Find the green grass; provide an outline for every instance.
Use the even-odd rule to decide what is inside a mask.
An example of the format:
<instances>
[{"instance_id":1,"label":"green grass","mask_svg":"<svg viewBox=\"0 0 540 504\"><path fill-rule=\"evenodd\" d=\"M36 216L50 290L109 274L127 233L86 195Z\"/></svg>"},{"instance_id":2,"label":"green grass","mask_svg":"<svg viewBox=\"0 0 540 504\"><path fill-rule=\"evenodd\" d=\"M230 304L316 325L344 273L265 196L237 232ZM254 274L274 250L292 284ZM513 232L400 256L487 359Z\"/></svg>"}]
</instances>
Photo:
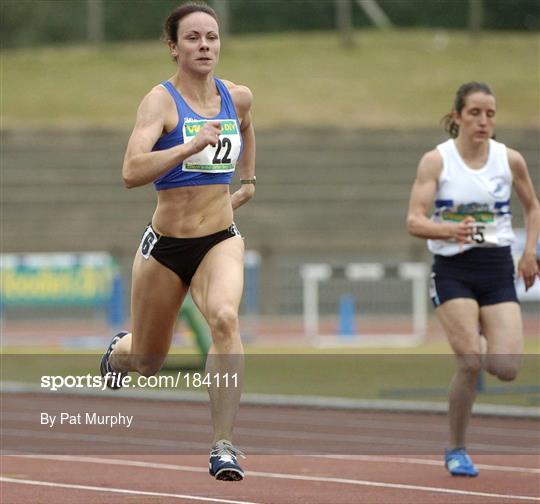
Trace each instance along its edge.
<instances>
[{"instance_id":1,"label":"green grass","mask_svg":"<svg viewBox=\"0 0 540 504\"><path fill-rule=\"evenodd\" d=\"M454 357L448 354L448 349L438 345L428 344L408 354L397 351L390 353L361 352L303 349L278 349L250 352L246 359L245 392L260 393L328 396L361 399L371 399L380 398L445 401L447 388L454 369ZM12 349L2 355L2 381L17 381L38 385L43 375L96 375L100 355L88 352L72 353L53 352L48 354L27 353L15 353ZM501 394L480 394L477 401L486 403L523 405L537 405L540 398L539 392L518 392L515 387L527 385L539 386L540 363L537 345L529 347L518 379L512 383L502 383L486 375L485 381L488 388L501 387L509 393ZM185 376L198 372L204 373L201 357L191 351L177 351L169 355L161 374L176 376L180 370L183 377L179 383L179 389L203 393L204 387L186 387ZM419 393L402 397L404 388L406 393L412 389L420 389ZM160 389L150 389L145 391L159 393Z\"/></svg>"},{"instance_id":2,"label":"green grass","mask_svg":"<svg viewBox=\"0 0 540 504\"><path fill-rule=\"evenodd\" d=\"M344 51L333 33L292 33L236 37L229 40L223 49L217 75L249 86L255 94L254 117L258 128L292 127L339 128L384 127L437 127L439 119L450 109L455 91L461 83L471 80L485 80L493 86L499 103L499 124L509 127L537 127L539 122L539 41L538 34L486 33L476 40L461 32L361 30L356 33L356 47ZM100 48L77 47L6 50L2 52L2 116L4 128L59 127L80 128L131 127L139 101L152 86L172 75L174 70L165 47L158 42L148 43L108 44Z\"/></svg>"},{"instance_id":3,"label":"green grass","mask_svg":"<svg viewBox=\"0 0 540 504\"><path fill-rule=\"evenodd\" d=\"M244 345L245 353L251 355L338 355L342 354L371 355L446 355L451 353L449 344L444 340L427 342L408 348L377 347L357 348L346 347L326 348L319 348L309 345L265 345L260 343ZM0 356L23 355L94 355L100 352L101 348L89 348L79 349L45 345L41 346L35 345L31 346L25 345L17 346L1 346ZM524 355L540 355L540 340L534 335L525 336L524 349ZM188 359L199 355L198 351L195 346L186 347L172 346L168 355L179 356L184 356Z\"/></svg>"}]
</instances>

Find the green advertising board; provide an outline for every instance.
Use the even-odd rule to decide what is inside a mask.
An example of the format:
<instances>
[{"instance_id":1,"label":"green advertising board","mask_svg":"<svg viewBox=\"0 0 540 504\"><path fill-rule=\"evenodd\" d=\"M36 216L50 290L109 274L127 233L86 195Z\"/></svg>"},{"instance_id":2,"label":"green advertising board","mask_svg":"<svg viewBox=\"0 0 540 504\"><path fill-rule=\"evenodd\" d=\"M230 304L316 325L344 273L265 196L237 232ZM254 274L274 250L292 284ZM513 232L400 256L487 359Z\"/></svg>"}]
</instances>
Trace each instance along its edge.
<instances>
[{"instance_id":1,"label":"green advertising board","mask_svg":"<svg viewBox=\"0 0 540 504\"><path fill-rule=\"evenodd\" d=\"M1 292L1 307L42 305L53 306L96 306L109 304L113 293L113 281L118 272L118 265L110 254L102 252L75 254L53 253L17 254L0 254Z\"/></svg>"}]
</instances>

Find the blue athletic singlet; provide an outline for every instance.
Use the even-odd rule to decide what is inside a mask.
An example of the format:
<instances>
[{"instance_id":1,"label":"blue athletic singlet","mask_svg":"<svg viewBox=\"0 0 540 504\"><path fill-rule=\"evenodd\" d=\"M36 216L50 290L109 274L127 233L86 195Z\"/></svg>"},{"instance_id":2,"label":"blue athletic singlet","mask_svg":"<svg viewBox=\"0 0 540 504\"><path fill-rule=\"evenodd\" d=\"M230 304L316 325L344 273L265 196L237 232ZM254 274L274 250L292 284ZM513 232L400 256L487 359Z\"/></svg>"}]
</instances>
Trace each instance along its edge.
<instances>
[{"instance_id":1,"label":"blue athletic singlet","mask_svg":"<svg viewBox=\"0 0 540 504\"><path fill-rule=\"evenodd\" d=\"M194 112L176 89L171 82L165 80L162 84L172 96L176 105L179 120L177 126L170 132L159 138L152 150L156 151L168 149L191 141L206 122L219 120L221 124L221 132L218 143L215 147L208 145L200 152L191 156L159 178L154 183L155 189L160 190L183 186L207 185L216 184L230 184L239 157L242 149L242 142L237 114L230 93L224 84L216 77L215 82L221 98L221 108L219 114L211 118L203 117Z\"/></svg>"}]
</instances>

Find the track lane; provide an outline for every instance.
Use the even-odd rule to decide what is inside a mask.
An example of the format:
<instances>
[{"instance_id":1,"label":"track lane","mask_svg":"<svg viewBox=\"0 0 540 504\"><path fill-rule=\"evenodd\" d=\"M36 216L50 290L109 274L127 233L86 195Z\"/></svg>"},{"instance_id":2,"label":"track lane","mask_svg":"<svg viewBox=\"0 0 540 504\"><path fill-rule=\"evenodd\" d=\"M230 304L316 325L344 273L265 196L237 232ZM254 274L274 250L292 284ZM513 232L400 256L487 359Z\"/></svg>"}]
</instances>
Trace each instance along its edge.
<instances>
[{"instance_id":1,"label":"track lane","mask_svg":"<svg viewBox=\"0 0 540 504\"><path fill-rule=\"evenodd\" d=\"M246 464L247 480L237 485L229 484L227 490L233 492L244 490L242 495L231 494L226 497L258 499L263 502L290 503L302 502L325 503L347 503L362 502L403 502L404 497L413 499L417 502L447 502L444 496L451 496L453 502L464 502L539 501L535 488L538 480L536 475L530 474L528 478L513 478L513 485L506 479L502 491L497 491L494 485L501 484L500 475L494 473L485 477L464 480L452 478L440 467L430 467L421 475L410 464L381 462L355 468L349 463L322 467L318 461L308 457L297 457L284 461L283 457L255 456ZM156 462L166 457L149 457L135 461L122 458L86 457L63 457L57 456L50 459L72 465L72 470L84 471L85 475L70 475L80 484L82 476L91 482L96 478L102 483L113 472L117 477L132 479L142 472L149 472L147 480L159 485L159 492L178 492L178 487L170 486L171 479L193 494L203 488L221 490L223 484L210 479L202 465L201 457L189 457L188 461L199 462L192 466ZM66 478L64 471L49 473L48 478L55 477L65 484ZM15 459L28 459L32 457L8 457ZM48 458L39 458L34 460L44 462ZM174 477L166 476L174 470ZM89 469L88 463L97 469ZM28 467L28 462L20 467ZM531 489L527 493L524 488Z\"/></svg>"}]
</instances>

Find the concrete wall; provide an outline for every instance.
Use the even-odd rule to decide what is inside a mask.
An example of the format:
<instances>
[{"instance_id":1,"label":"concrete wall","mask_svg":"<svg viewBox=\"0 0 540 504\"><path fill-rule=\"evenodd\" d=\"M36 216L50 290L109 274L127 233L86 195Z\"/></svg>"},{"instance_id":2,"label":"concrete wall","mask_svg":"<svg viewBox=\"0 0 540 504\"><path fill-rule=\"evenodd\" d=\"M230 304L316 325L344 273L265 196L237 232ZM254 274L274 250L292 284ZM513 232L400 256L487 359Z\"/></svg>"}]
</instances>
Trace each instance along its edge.
<instances>
[{"instance_id":1,"label":"concrete wall","mask_svg":"<svg viewBox=\"0 0 540 504\"><path fill-rule=\"evenodd\" d=\"M408 236L404 228L409 192L421 154L446 138L441 129L426 131L297 131L259 132L257 138L257 191L255 199L237 212L236 221L246 240L246 247L259 250L265 261L263 298L278 311L273 299L280 284L291 283L291 271L297 271L297 265L307 260L343 260L397 262L405 260L424 260L428 258L424 242ZM128 190L123 188L120 171L129 132L77 131L52 131L22 132L2 131L2 252L107 250L119 257L127 271L143 230L152 216L156 194L151 186ZM538 190L539 184L539 132L535 130L499 132L498 139L521 151L528 161L531 174ZM523 223L519 207L514 201L516 227Z\"/></svg>"}]
</instances>

